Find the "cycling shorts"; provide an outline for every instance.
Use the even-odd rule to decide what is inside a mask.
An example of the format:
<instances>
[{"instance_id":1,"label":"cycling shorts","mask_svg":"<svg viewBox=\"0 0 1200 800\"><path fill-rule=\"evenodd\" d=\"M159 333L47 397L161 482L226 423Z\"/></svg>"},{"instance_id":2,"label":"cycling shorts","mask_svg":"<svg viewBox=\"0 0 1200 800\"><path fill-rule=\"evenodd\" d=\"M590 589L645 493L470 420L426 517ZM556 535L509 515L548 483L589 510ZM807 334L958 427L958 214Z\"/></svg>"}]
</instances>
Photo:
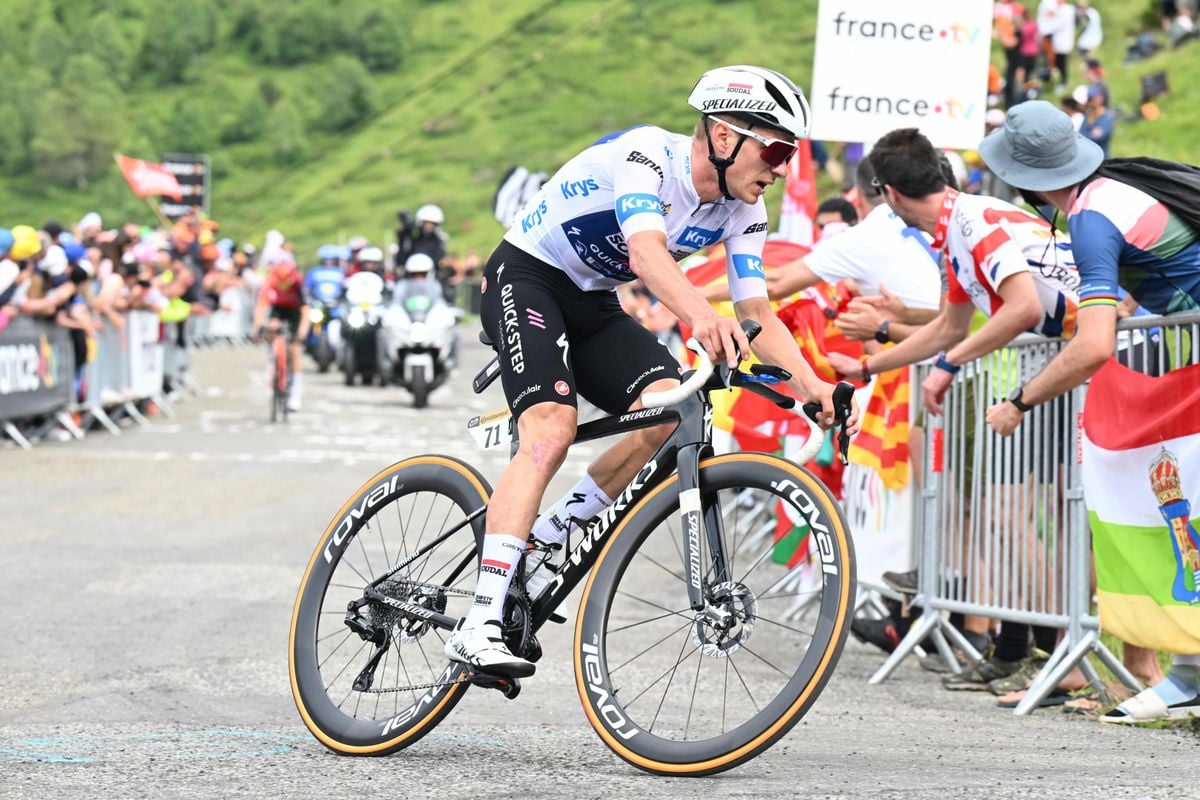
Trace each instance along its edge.
<instances>
[{"instance_id":1,"label":"cycling shorts","mask_svg":"<svg viewBox=\"0 0 1200 800\"><path fill-rule=\"evenodd\" d=\"M501 378L507 400L515 417L536 403L550 402L577 407L577 393L610 415L626 412L649 384L665 378L678 379L681 373L679 363L655 336L623 311L613 290L583 291L563 272L505 241L494 252L485 266L480 321L500 354Z\"/></svg>"},{"instance_id":2,"label":"cycling shorts","mask_svg":"<svg viewBox=\"0 0 1200 800\"><path fill-rule=\"evenodd\" d=\"M281 330L285 333L287 340L292 341L296 339L300 325L301 317L301 307L271 305L269 312L268 319L279 319L281 323Z\"/></svg>"}]
</instances>

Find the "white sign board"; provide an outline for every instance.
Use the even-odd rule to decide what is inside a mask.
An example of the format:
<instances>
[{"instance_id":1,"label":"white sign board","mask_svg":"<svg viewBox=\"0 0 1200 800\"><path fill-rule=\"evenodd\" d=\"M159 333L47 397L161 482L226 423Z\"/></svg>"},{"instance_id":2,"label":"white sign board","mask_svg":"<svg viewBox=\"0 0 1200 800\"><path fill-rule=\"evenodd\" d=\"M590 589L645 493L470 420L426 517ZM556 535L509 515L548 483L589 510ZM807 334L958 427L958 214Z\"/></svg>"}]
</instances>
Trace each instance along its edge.
<instances>
[{"instance_id":1,"label":"white sign board","mask_svg":"<svg viewBox=\"0 0 1200 800\"><path fill-rule=\"evenodd\" d=\"M917 127L939 148L975 149L984 134L993 1L985 0L820 0L810 101L813 114L812 138L825 141L872 142L895 128Z\"/></svg>"}]
</instances>

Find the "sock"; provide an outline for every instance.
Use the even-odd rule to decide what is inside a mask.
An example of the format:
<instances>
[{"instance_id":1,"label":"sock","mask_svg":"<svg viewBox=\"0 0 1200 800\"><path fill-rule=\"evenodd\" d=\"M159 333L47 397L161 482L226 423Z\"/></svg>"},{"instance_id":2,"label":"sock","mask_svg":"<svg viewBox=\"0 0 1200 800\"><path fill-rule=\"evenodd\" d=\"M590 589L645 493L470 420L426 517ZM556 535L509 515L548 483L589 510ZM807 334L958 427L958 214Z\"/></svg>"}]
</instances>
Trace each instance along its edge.
<instances>
[{"instance_id":1,"label":"sock","mask_svg":"<svg viewBox=\"0 0 1200 800\"><path fill-rule=\"evenodd\" d=\"M538 517L532 529L532 535L542 542L550 544L562 544L566 542L571 525L571 517L590 519L613 502L594 481L590 475L586 473L573 488L562 497L548 510Z\"/></svg>"},{"instance_id":2,"label":"sock","mask_svg":"<svg viewBox=\"0 0 1200 800\"><path fill-rule=\"evenodd\" d=\"M1169 706L1195 700L1200 693L1200 656L1176 655L1173 663L1164 681L1153 687L1154 692Z\"/></svg>"},{"instance_id":3,"label":"sock","mask_svg":"<svg viewBox=\"0 0 1200 800\"><path fill-rule=\"evenodd\" d=\"M1034 625L1032 629L1033 636L1036 647L1044 652L1048 655L1053 653L1057 646L1058 642L1058 629L1054 627Z\"/></svg>"},{"instance_id":4,"label":"sock","mask_svg":"<svg viewBox=\"0 0 1200 800\"><path fill-rule=\"evenodd\" d=\"M1029 638L1030 632L1029 625L1025 624L1002 621L997 639L994 656L998 661L1013 662L1021 661L1029 655Z\"/></svg>"},{"instance_id":5,"label":"sock","mask_svg":"<svg viewBox=\"0 0 1200 800\"><path fill-rule=\"evenodd\" d=\"M473 603L463 627L474 628L490 620L501 620L504 600L513 574L525 547L524 539L506 534L487 533L483 538L483 548Z\"/></svg>"},{"instance_id":6,"label":"sock","mask_svg":"<svg viewBox=\"0 0 1200 800\"><path fill-rule=\"evenodd\" d=\"M292 405L298 406L300 402L301 392L301 383L302 373L293 373L292 378L288 401Z\"/></svg>"},{"instance_id":7,"label":"sock","mask_svg":"<svg viewBox=\"0 0 1200 800\"><path fill-rule=\"evenodd\" d=\"M989 643L989 636L985 633L976 633L968 631L963 631L963 635L969 644L982 655L986 655L987 647Z\"/></svg>"}]
</instances>

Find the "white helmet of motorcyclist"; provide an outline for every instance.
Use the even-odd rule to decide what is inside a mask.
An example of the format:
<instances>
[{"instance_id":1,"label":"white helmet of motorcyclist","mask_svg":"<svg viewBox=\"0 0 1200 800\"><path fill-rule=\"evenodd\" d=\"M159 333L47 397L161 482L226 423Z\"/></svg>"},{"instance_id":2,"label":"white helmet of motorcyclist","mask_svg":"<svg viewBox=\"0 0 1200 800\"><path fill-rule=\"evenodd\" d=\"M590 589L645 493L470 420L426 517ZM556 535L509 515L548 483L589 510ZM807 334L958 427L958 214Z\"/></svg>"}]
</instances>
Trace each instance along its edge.
<instances>
[{"instance_id":1,"label":"white helmet of motorcyclist","mask_svg":"<svg viewBox=\"0 0 1200 800\"><path fill-rule=\"evenodd\" d=\"M439 206L432 204L427 204L422 206L416 211L415 220L417 223L430 222L440 226L444 223L444 215L442 210Z\"/></svg>"},{"instance_id":2,"label":"white helmet of motorcyclist","mask_svg":"<svg viewBox=\"0 0 1200 800\"><path fill-rule=\"evenodd\" d=\"M433 259L429 255L422 253L415 253L409 256L405 263L405 273L411 275L424 275L429 273L435 266Z\"/></svg>"},{"instance_id":3,"label":"white helmet of motorcyclist","mask_svg":"<svg viewBox=\"0 0 1200 800\"><path fill-rule=\"evenodd\" d=\"M382 263L383 259L382 251L377 247L372 246L362 248L358 254L358 259L359 263L368 262Z\"/></svg>"}]
</instances>

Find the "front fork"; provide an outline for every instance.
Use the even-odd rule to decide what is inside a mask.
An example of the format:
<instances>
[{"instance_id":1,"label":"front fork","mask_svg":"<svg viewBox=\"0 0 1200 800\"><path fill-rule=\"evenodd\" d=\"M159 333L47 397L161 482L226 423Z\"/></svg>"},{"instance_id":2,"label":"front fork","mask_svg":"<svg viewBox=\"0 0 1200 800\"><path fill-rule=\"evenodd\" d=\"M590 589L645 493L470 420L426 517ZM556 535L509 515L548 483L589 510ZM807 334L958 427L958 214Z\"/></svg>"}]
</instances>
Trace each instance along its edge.
<instances>
[{"instance_id":1,"label":"front fork","mask_svg":"<svg viewBox=\"0 0 1200 800\"><path fill-rule=\"evenodd\" d=\"M711 450L706 442L680 447L678 458L679 497L683 552L683 563L691 609L695 611L704 611L709 603L703 590L704 583L703 552L701 548L701 536L706 537L710 559L710 572L709 587L730 581L728 556L722 516L716 493L703 497L699 484L699 460Z\"/></svg>"}]
</instances>

